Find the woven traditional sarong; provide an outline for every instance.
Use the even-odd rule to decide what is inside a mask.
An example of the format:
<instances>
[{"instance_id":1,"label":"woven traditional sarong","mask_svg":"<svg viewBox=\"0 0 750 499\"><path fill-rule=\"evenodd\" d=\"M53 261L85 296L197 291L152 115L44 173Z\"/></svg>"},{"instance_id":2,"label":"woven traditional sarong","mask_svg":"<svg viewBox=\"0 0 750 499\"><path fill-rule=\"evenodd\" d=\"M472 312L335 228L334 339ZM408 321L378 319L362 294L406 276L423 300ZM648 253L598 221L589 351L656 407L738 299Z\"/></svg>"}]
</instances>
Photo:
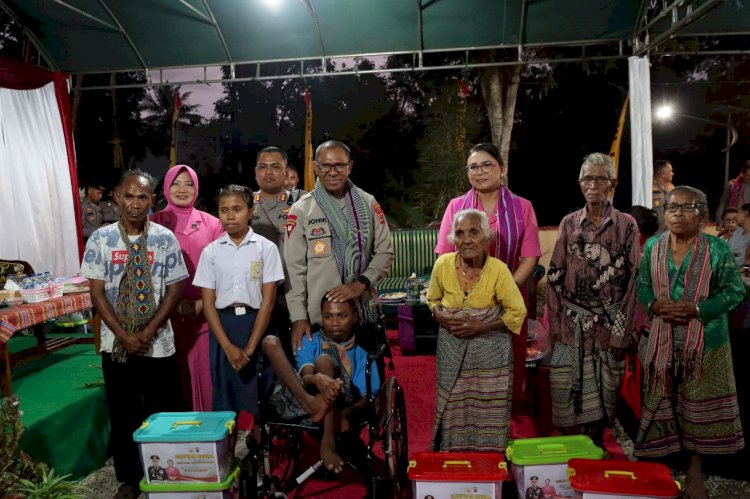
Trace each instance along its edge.
<instances>
[{"instance_id":1,"label":"woven traditional sarong","mask_svg":"<svg viewBox=\"0 0 750 499\"><path fill-rule=\"evenodd\" d=\"M580 404L576 403L577 398L574 394L574 374L573 361L576 351L575 347L561 344L556 344L553 354L550 372L550 382L552 405L552 420L555 425L561 427L569 427L598 421L615 415L617 396L617 391L624 375L624 361L617 361L610 352L596 348L593 353L584 354L581 364L582 371L580 395Z\"/></svg>"},{"instance_id":2,"label":"woven traditional sarong","mask_svg":"<svg viewBox=\"0 0 750 499\"><path fill-rule=\"evenodd\" d=\"M593 336L593 323L607 324L615 335L624 335L622 313L615 307L600 307L585 309L567 300L563 300L566 312L576 326L572 345L567 345L561 342L555 344L551 361L550 378L553 423L560 427L569 427L598 421L615 415L617 395L624 374L625 360L618 361L611 352L601 348L596 342Z\"/></svg>"},{"instance_id":3,"label":"woven traditional sarong","mask_svg":"<svg viewBox=\"0 0 750 499\"><path fill-rule=\"evenodd\" d=\"M646 458L660 457L675 452L686 450L702 454L732 454L745 447L739 413L730 346L728 344L704 353L702 361L702 375L700 379L693 377L682 378L680 365L674 370L670 364L670 372L677 372L680 379L667 379L661 382L676 389L676 394L663 387L653 390L645 390L639 431L635 444L634 455ZM680 362L682 342L676 339L673 359Z\"/></svg>"},{"instance_id":4,"label":"woven traditional sarong","mask_svg":"<svg viewBox=\"0 0 750 499\"><path fill-rule=\"evenodd\" d=\"M512 346L510 334L504 331L492 331L467 339L458 339L445 329L441 328L438 335L437 362L437 404L432 446L434 450L504 451L506 445L510 424L512 373ZM465 311L470 313L479 311Z\"/></svg>"}]
</instances>

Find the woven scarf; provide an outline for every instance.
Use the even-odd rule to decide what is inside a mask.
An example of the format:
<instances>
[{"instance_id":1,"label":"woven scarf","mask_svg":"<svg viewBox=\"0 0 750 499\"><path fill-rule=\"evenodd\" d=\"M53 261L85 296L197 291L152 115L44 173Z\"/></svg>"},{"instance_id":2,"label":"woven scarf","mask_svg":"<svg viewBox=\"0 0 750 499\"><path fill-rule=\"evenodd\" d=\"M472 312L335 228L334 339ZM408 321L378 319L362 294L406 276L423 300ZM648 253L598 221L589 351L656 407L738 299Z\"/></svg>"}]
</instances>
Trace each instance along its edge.
<instances>
[{"instance_id":1,"label":"woven scarf","mask_svg":"<svg viewBox=\"0 0 750 499\"><path fill-rule=\"evenodd\" d=\"M141 235L132 243L122 223L118 222L118 227L121 238L128 250L128 257L122 278L119 285L117 301L115 305L115 311L118 321L128 334L135 334L142 330L151 320L156 310L150 264L148 256L147 241L149 222L146 221ZM119 341L115 339L111 356L114 361L124 363L127 359L127 352Z\"/></svg>"},{"instance_id":2,"label":"woven scarf","mask_svg":"<svg viewBox=\"0 0 750 499\"><path fill-rule=\"evenodd\" d=\"M583 411L584 360L587 350L584 345L589 337L595 346L592 352L596 352L596 342L590 331L595 326L603 327L610 330L610 334L614 336L622 336L626 335L625 322L625 316L620 303L605 302L600 305L581 305L570 298L562 298L562 304L566 314L575 327L572 343L575 353L571 365L572 375L572 394L575 414L580 415ZM595 355L595 371L599 371L602 365L597 362ZM564 339L560 344L569 344Z\"/></svg>"},{"instance_id":3,"label":"woven scarf","mask_svg":"<svg viewBox=\"0 0 750 499\"><path fill-rule=\"evenodd\" d=\"M657 316L652 320L648 346L644 364L647 368L645 372L646 383L651 382L652 391L659 385L665 390L672 388L666 386L669 379L667 375L667 366L671 358L673 371L682 366L684 377L694 376L700 378L704 343L704 326L697 318L691 319L687 325L678 325L667 322ZM684 279L684 289L681 299L693 303L707 299L712 271L710 257L709 241L707 236L699 232L693 244L691 256ZM658 238L651 255L651 278L656 299L671 299L671 291L680 269L676 269L674 276L670 279L668 266L669 256L670 232L665 232ZM680 360L678 352L674 352L674 337L683 334L685 338Z\"/></svg>"},{"instance_id":4,"label":"woven scarf","mask_svg":"<svg viewBox=\"0 0 750 499\"><path fill-rule=\"evenodd\" d=\"M743 181L743 173L741 172L738 176L730 181L731 188L730 193L729 203L729 207L739 208L744 202L744 193L745 185Z\"/></svg>"},{"instance_id":5,"label":"woven scarf","mask_svg":"<svg viewBox=\"0 0 750 499\"><path fill-rule=\"evenodd\" d=\"M374 229L373 212L368 204L363 198L358 188L349 180L345 191L346 203L340 209L337 200L331 196L318 179L313 192L317 202L327 218L331 227L333 251L342 283L347 284L353 282L367 269L372 255L371 251ZM371 322L376 318L372 304L366 303L361 296L357 305L358 310L365 321Z\"/></svg>"},{"instance_id":6,"label":"woven scarf","mask_svg":"<svg viewBox=\"0 0 750 499\"><path fill-rule=\"evenodd\" d=\"M341 370L340 378L342 382L342 391L344 402L349 406L353 401L353 395L351 387L352 363L351 359L348 357L347 352L352 350L355 346L355 335L345 342L337 343L331 340L321 331L320 334L322 352L328 354L333 360L335 366Z\"/></svg>"},{"instance_id":7,"label":"woven scarf","mask_svg":"<svg viewBox=\"0 0 750 499\"><path fill-rule=\"evenodd\" d=\"M511 272L515 271L520 255L520 248L524 233L523 213L519 197L514 194L505 186L501 186L498 190L498 199L494 214L494 221L491 225L495 238L495 243L493 256L507 264ZM457 207L458 211L469 209L479 209L479 197L477 192L473 187L461 197Z\"/></svg>"}]
</instances>

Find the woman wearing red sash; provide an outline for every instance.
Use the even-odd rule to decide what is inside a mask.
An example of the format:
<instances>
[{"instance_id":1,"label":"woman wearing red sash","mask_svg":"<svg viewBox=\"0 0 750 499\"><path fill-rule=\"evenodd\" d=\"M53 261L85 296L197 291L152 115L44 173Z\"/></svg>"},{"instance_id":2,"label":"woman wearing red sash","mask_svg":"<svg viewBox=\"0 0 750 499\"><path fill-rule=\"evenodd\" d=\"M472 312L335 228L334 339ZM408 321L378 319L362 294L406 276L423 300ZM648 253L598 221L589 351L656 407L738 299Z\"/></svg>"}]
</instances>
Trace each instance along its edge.
<instances>
[{"instance_id":1,"label":"woman wearing red sash","mask_svg":"<svg viewBox=\"0 0 750 499\"><path fill-rule=\"evenodd\" d=\"M513 278L525 297L525 285L535 269L541 254L537 221L533 207L528 200L514 194L506 187L507 169L502 160L498 148L492 143L479 143L470 150L465 169L472 188L460 197L451 200L444 214L435 251L438 255L456 251L456 247L448 241L454 215L460 211L473 208L483 211L487 214L493 237L487 247L489 255L506 263L513 275ZM513 335L514 369L514 379L513 396L518 400L522 393L525 369L527 328L525 323L520 335Z\"/></svg>"}]
</instances>

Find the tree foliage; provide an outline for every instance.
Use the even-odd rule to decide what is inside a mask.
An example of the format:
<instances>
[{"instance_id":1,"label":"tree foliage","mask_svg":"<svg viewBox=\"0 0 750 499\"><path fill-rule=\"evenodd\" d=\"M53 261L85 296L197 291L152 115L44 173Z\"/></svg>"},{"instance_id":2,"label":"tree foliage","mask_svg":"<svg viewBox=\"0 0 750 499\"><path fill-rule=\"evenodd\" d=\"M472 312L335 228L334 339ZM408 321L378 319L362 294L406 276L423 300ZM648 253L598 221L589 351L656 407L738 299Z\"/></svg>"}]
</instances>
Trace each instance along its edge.
<instances>
[{"instance_id":1,"label":"tree foliage","mask_svg":"<svg viewBox=\"0 0 750 499\"><path fill-rule=\"evenodd\" d=\"M74 93L73 109L76 109L74 136L79 180L82 186L91 181L113 185L123 172L114 168L115 156L115 147L120 145L124 168L131 168L143 159L146 153L146 131L140 119L140 104L145 93L144 88L127 88L114 90L83 90ZM74 87L83 79L82 83L88 86L108 85L111 79L109 75L78 75ZM140 83L146 81L143 73L133 72L118 75L117 83Z\"/></svg>"},{"instance_id":2,"label":"tree foliage","mask_svg":"<svg viewBox=\"0 0 750 499\"><path fill-rule=\"evenodd\" d=\"M168 152L171 142L173 130L172 124L176 102L176 96L179 91L181 103L178 114L177 125L198 126L203 120L201 115L197 113L198 105L190 104L188 101L192 92L181 92L181 86L164 85L155 87L145 92L143 100L140 105L140 113L142 117L142 122L145 126L150 150L157 156L163 155Z\"/></svg>"},{"instance_id":3,"label":"tree foliage","mask_svg":"<svg viewBox=\"0 0 750 499\"><path fill-rule=\"evenodd\" d=\"M8 14L4 9L0 9L0 51L4 56L19 59L23 58L24 41L22 29Z\"/></svg>"},{"instance_id":4,"label":"tree foliage","mask_svg":"<svg viewBox=\"0 0 750 499\"><path fill-rule=\"evenodd\" d=\"M422 226L428 223L441 219L444 210L450 200L466 190L468 186L467 176L464 167L469 149L478 141L486 118L481 107L481 102L476 95L460 96L459 82L455 81L437 87L424 111L423 120L425 132L417 143L419 168L415 176L420 181L408 190L417 210L411 217L423 217L410 220L410 225Z\"/></svg>"}]
</instances>

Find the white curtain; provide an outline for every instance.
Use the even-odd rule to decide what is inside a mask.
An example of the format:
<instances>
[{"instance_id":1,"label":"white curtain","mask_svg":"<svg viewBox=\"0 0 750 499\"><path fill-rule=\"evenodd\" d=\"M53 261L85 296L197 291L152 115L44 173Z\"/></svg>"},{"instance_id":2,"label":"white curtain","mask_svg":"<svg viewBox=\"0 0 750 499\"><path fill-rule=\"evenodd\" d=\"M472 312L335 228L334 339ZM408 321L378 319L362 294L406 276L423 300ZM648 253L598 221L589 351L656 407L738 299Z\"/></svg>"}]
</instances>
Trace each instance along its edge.
<instances>
[{"instance_id":1,"label":"white curtain","mask_svg":"<svg viewBox=\"0 0 750 499\"><path fill-rule=\"evenodd\" d=\"M632 176L632 205L639 205L652 208L653 159L652 148L650 77L650 65L647 57L631 57L628 59L629 75L630 109L631 125L631 154Z\"/></svg>"},{"instance_id":2,"label":"white curtain","mask_svg":"<svg viewBox=\"0 0 750 499\"><path fill-rule=\"evenodd\" d=\"M79 270L78 248L74 204L80 201L73 198L65 141L53 82L43 87L31 90L16 90L0 88L0 226L0 259L24 260L30 263L36 272L49 271L56 277L77 275Z\"/></svg>"}]
</instances>

